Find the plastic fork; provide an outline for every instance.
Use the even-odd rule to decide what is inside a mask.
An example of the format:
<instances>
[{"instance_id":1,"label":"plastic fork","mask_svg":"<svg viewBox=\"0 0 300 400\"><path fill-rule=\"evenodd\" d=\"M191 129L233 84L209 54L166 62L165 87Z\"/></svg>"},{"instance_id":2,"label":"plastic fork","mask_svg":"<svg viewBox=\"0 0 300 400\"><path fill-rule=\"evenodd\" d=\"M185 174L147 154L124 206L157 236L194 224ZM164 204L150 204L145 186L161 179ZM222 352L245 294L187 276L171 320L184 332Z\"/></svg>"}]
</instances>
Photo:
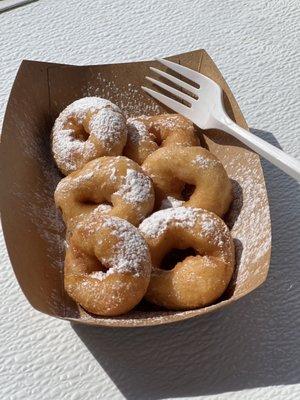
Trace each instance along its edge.
<instances>
[{"instance_id":1,"label":"plastic fork","mask_svg":"<svg viewBox=\"0 0 300 400\"><path fill-rule=\"evenodd\" d=\"M155 91L149 88L142 86L143 90L169 108L191 120L196 125L203 129L218 129L227 132L289 175L300 181L300 162L296 159L285 153L281 150L237 125L227 114L224 107L221 87L211 79L204 75L191 69L167 60L161 59L157 59L160 63L196 84L198 88L156 68L150 67L153 72L173 83L179 88L183 89L187 92L183 92L162 82L150 77L145 78L152 83L170 93L176 96L177 100ZM188 105L181 103L183 99Z\"/></svg>"}]
</instances>

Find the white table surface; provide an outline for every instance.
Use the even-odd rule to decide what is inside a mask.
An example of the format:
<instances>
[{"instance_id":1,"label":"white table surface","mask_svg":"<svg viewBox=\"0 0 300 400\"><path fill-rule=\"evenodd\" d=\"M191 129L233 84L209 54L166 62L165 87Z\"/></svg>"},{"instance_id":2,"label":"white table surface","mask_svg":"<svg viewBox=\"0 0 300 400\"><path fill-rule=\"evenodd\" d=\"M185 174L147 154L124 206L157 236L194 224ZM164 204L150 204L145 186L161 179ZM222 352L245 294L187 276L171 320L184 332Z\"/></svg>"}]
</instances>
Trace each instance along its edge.
<instances>
[{"instance_id":1,"label":"white table surface","mask_svg":"<svg viewBox=\"0 0 300 400\"><path fill-rule=\"evenodd\" d=\"M236 304L216 314L169 326L127 330L72 327L69 323L48 317L32 309L23 296L12 271L2 238L0 246L1 267L0 290L0 398L4 400L93 399L164 399L175 398L296 400L300 398L300 272L299 253L300 247L299 222L300 185L264 161L264 167L270 203L273 233L273 250L270 273L266 284ZM299 126L300 115L299 98L300 69L299 46L296 35L299 30L300 4L298 0L216 1L105 0L83 1L41 0L35 3L0 14L0 77L1 119L18 66L23 58L47 61L81 64L134 60L163 56L204 47L216 62L235 94L252 131L300 159Z\"/></svg>"}]
</instances>

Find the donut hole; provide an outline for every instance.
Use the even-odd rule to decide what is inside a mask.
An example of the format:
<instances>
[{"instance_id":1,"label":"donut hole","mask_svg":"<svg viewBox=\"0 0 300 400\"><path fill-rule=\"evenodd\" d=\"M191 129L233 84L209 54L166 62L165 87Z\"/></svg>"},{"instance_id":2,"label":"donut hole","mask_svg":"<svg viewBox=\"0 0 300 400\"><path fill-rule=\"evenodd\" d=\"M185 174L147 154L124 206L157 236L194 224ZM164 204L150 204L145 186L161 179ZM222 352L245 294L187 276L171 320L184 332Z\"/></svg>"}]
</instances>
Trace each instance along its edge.
<instances>
[{"instance_id":1,"label":"donut hole","mask_svg":"<svg viewBox=\"0 0 300 400\"><path fill-rule=\"evenodd\" d=\"M154 127L150 127L149 129L149 133L152 135L155 142L159 147L162 145L163 141L163 139L159 130L155 129Z\"/></svg>"},{"instance_id":2,"label":"donut hole","mask_svg":"<svg viewBox=\"0 0 300 400\"><path fill-rule=\"evenodd\" d=\"M83 125L79 125L75 131L74 129L74 137L75 139L80 141L83 142L87 141L89 137L89 133L84 129Z\"/></svg>"},{"instance_id":3,"label":"donut hole","mask_svg":"<svg viewBox=\"0 0 300 400\"><path fill-rule=\"evenodd\" d=\"M191 247L187 247L189 248L182 249L174 248L169 251L163 258L161 262L160 268L166 270L172 270L177 264L177 263L181 262L186 258L190 256L194 256L198 255L197 251L193 248Z\"/></svg>"},{"instance_id":4,"label":"donut hole","mask_svg":"<svg viewBox=\"0 0 300 400\"><path fill-rule=\"evenodd\" d=\"M181 192L181 196L184 201L188 201L194 192L196 187L196 186L191 184L185 183Z\"/></svg>"},{"instance_id":5,"label":"donut hole","mask_svg":"<svg viewBox=\"0 0 300 400\"><path fill-rule=\"evenodd\" d=\"M163 141L162 137L160 135L156 135L155 138L155 143L160 147L162 145Z\"/></svg>"},{"instance_id":6,"label":"donut hole","mask_svg":"<svg viewBox=\"0 0 300 400\"><path fill-rule=\"evenodd\" d=\"M99 202L98 202L94 200L89 198L90 199L82 199L81 202L83 205L91 206L95 206L99 205Z\"/></svg>"},{"instance_id":7,"label":"donut hole","mask_svg":"<svg viewBox=\"0 0 300 400\"><path fill-rule=\"evenodd\" d=\"M111 202L104 200L106 201L98 201L94 199L88 198L86 199L81 199L81 203L84 205L91 206L103 206L105 208L106 206L113 207L113 204Z\"/></svg>"},{"instance_id":8,"label":"donut hole","mask_svg":"<svg viewBox=\"0 0 300 400\"><path fill-rule=\"evenodd\" d=\"M92 277L97 277L97 272L102 273L103 273L107 272L108 268L99 261L97 257L92 257L92 262L91 262L85 267L87 268L86 273Z\"/></svg>"},{"instance_id":9,"label":"donut hole","mask_svg":"<svg viewBox=\"0 0 300 400\"><path fill-rule=\"evenodd\" d=\"M70 117L65 127L65 129L69 129L72 130L74 139L77 140L84 142L88 140L89 136L89 134L82 123L79 124L74 117Z\"/></svg>"}]
</instances>

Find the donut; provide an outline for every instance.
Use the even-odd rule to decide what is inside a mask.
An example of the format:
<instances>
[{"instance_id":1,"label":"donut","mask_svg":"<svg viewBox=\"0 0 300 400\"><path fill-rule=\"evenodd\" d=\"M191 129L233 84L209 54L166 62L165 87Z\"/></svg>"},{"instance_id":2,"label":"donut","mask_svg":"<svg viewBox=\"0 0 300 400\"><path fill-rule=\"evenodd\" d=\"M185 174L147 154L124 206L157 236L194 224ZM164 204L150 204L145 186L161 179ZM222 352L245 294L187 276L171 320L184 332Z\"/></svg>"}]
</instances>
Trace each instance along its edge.
<instances>
[{"instance_id":1,"label":"donut","mask_svg":"<svg viewBox=\"0 0 300 400\"><path fill-rule=\"evenodd\" d=\"M231 183L225 170L222 164L214 155L204 148L194 146L192 147L172 146L158 149L150 155L146 159L142 166L143 170L150 176L153 182L155 191L156 199L155 209L166 208L166 202L168 207L173 205L172 201L176 206L197 207L211 211L220 216L226 213L232 200Z\"/></svg>"},{"instance_id":2,"label":"donut","mask_svg":"<svg viewBox=\"0 0 300 400\"><path fill-rule=\"evenodd\" d=\"M66 251L64 277L65 288L70 297L78 303L86 310L91 313L104 316L116 316L128 312L143 298L149 283L151 271L151 260L147 245L137 228L126 221L117 217L104 216L97 220L89 217L77 225L72 234Z\"/></svg>"},{"instance_id":3,"label":"donut","mask_svg":"<svg viewBox=\"0 0 300 400\"><path fill-rule=\"evenodd\" d=\"M80 220L88 215L92 214L96 219L103 214L107 214L126 219L134 225L137 225L152 211L154 203L154 189L150 178L146 176L140 166L133 161L123 156L111 157L106 156L93 160L86 164L81 170L73 172L59 182L54 195L56 206L61 209L64 221L70 231Z\"/></svg>"},{"instance_id":4,"label":"donut","mask_svg":"<svg viewBox=\"0 0 300 400\"><path fill-rule=\"evenodd\" d=\"M80 170L72 173L60 181L55 191L54 195L56 204L62 211L64 220L69 230L81 219L91 214L96 218L103 214L108 214L126 219L137 226L141 220L152 211L154 202L154 190L150 179L145 175L140 167L134 162L122 156L116 157L103 157L89 162Z\"/></svg>"},{"instance_id":5,"label":"donut","mask_svg":"<svg viewBox=\"0 0 300 400\"><path fill-rule=\"evenodd\" d=\"M200 144L199 139L194 129L192 122L180 115L176 114L161 114L163 115L149 116L142 116L134 118L129 118L127 121L127 126L128 136L126 145L123 152L124 155L141 165L149 155L160 147L165 147L173 145L190 146L196 146Z\"/></svg>"},{"instance_id":6,"label":"donut","mask_svg":"<svg viewBox=\"0 0 300 400\"><path fill-rule=\"evenodd\" d=\"M103 156L114 156L121 155L127 139L127 135L126 120L119 107L108 100L96 97L87 97L75 101L62 111L56 120L52 132L52 148L53 156L60 171L65 175L81 168L90 160Z\"/></svg>"},{"instance_id":7,"label":"donut","mask_svg":"<svg viewBox=\"0 0 300 400\"><path fill-rule=\"evenodd\" d=\"M209 305L216 301L225 292L233 273L235 260L233 242L229 230L223 221L213 213L198 208L178 207L159 211L153 214L142 222L139 228L149 247L153 268L149 286L145 298L152 303L159 305L171 310L193 309ZM170 267L166 260L166 255L178 252L185 257L175 259L171 265L172 269L165 269Z\"/></svg>"}]
</instances>

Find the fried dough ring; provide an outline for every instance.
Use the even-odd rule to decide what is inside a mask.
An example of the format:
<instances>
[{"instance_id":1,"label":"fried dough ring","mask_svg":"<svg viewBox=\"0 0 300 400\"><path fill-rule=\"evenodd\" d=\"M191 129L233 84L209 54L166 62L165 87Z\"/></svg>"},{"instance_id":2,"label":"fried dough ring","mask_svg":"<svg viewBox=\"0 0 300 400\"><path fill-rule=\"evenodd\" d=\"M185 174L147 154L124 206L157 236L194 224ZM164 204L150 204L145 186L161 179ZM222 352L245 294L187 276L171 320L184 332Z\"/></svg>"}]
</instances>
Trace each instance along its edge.
<instances>
[{"instance_id":1,"label":"fried dough ring","mask_svg":"<svg viewBox=\"0 0 300 400\"><path fill-rule=\"evenodd\" d=\"M71 236L65 259L65 288L69 295L86 310L97 315L110 316L116 316L130 311L143 297L149 284L151 269L151 261L147 245L137 228L125 220L115 217L102 216L97 222L94 218L87 218L82 223L78 223Z\"/></svg>"},{"instance_id":2,"label":"fried dough ring","mask_svg":"<svg viewBox=\"0 0 300 400\"><path fill-rule=\"evenodd\" d=\"M88 163L80 170L72 173L60 181L55 191L54 197L56 205L62 210L64 222L66 223L68 230L72 230L78 221L92 213L96 219L99 215L106 214L126 219L134 225L137 225L152 211L154 203L154 192L151 180L134 161L122 156L116 157L103 157L93 160Z\"/></svg>"},{"instance_id":3,"label":"fried dough ring","mask_svg":"<svg viewBox=\"0 0 300 400\"><path fill-rule=\"evenodd\" d=\"M163 208L164 202L170 198L179 200L181 205L188 207L199 207L211 211L220 216L226 213L232 200L231 183L225 170L222 164L214 155L204 148L198 147L186 147L179 146L175 147L167 147L158 149L148 157L142 166L143 170L151 177L154 185L156 200L155 209ZM195 190L190 195L187 193L191 188Z\"/></svg>"},{"instance_id":4,"label":"fried dough ring","mask_svg":"<svg viewBox=\"0 0 300 400\"><path fill-rule=\"evenodd\" d=\"M202 209L179 207L156 212L142 222L139 228L149 246L153 268L150 282L145 298L151 302L172 310L191 309L202 307L213 303L221 296L226 289L232 276L234 268L234 245L229 230L225 224L218 216ZM172 270L164 270L163 259L172 249L186 249L193 248L196 255L187 257L176 264Z\"/></svg>"},{"instance_id":5,"label":"fried dough ring","mask_svg":"<svg viewBox=\"0 0 300 400\"><path fill-rule=\"evenodd\" d=\"M77 100L64 109L56 120L52 132L52 147L53 155L58 167L64 175L68 174L83 167L90 160L103 156L113 156L121 154L127 139L127 131L125 118L119 107L108 100L96 97L88 97Z\"/></svg>"}]
</instances>

